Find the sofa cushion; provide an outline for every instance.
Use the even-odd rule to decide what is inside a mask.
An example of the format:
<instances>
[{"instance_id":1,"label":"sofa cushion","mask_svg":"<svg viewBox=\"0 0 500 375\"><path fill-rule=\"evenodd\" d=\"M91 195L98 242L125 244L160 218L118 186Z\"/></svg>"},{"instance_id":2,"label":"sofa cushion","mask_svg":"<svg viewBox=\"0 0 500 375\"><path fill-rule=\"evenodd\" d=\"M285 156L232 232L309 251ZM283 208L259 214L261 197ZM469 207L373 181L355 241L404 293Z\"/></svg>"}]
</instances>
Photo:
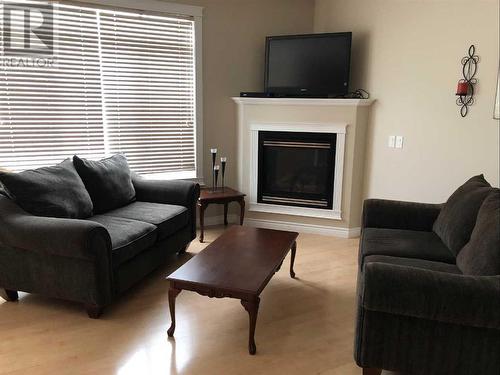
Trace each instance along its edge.
<instances>
[{"instance_id":1,"label":"sofa cushion","mask_svg":"<svg viewBox=\"0 0 500 375\"><path fill-rule=\"evenodd\" d=\"M73 161L75 167L91 197L94 207L94 213L102 213L125 205L135 200L135 190L131 178L131 173L125 156L121 154L117 154L113 156L99 161L93 161L80 158L75 155Z\"/></svg>"},{"instance_id":2,"label":"sofa cushion","mask_svg":"<svg viewBox=\"0 0 500 375\"><path fill-rule=\"evenodd\" d=\"M433 226L433 230L456 256L469 240L476 221L477 215L482 203L486 197L491 191L491 185L485 180L483 175L478 175L470 179L466 182L453 193L444 205Z\"/></svg>"},{"instance_id":3,"label":"sofa cushion","mask_svg":"<svg viewBox=\"0 0 500 375\"><path fill-rule=\"evenodd\" d=\"M371 255L365 257L364 263L365 265L372 262L384 263L398 265L429 270L439 272L443 272L457 274L462 274L461 270L454 264L446 263L442 262L411 258L406 258L383 255Z\"/></svg>"},{"instance_id":4,"label":"sofa cushion","mask_svg":"<svg viewBox=\"0 0 500 375\"><path fill-rule=\"evenodd\" d=\"M455 257L435 233L431 232L393 229L370 228L364 228L361 240L361 254L360 265L365 257L371 255L385 255L397 257L418 259L455 264Z\"/></svg>"},{"instance_id":5,"label":"sofa cushion","mask_svg":"<svg viewBox=\"0 0 500 375\"><path fill-rule=\"evenodd\" d=\"M86 220L93 221L102 224L106 229L111 237L113 265L115 267L134 257L140 253L154 245L157 239L157 227L151 224L139 221L123 218L101 215L96 215Z\"/></svg>"},{"instance_id":6,"label":"sofa cushion","mask_svg":"<svg viewBox=\"0 0 500 375\"><path fill-rule=\"evenodd\" d=\"M82 181L69 158L58 165L15 173L11 172L0 172L0 181L6 194L22 208L33 215L50 217L83 219L91 216L93 208L92 201Z\"/></svg>"},{"instance_id":7,"label":"sofa cushion","mask_svg":"<svg viewBox=\"0 0 500 375\"><path fill-rule=\"evenodd\" d=\"M189 223L189 217L187 208L182 206L175 205L136 201L126 206L108 212L104 215L125 218L142 221L148 223L153 224L158 227L158 234L160 241L173 234Z\"/></svg>"},{"instance_id":8,"label":"sofa cushion","mask_svg":"<svg viewBox=\"0 0 500 375\"><path fill-rule=\"evenodd\" d=\"M486 198L480 208L475 226L472 233L470 241L464 247L460 252L457 258L457 264L464 274L489 276L500 275L500 189L494 189Z\"/></svg>"}]
</instances>

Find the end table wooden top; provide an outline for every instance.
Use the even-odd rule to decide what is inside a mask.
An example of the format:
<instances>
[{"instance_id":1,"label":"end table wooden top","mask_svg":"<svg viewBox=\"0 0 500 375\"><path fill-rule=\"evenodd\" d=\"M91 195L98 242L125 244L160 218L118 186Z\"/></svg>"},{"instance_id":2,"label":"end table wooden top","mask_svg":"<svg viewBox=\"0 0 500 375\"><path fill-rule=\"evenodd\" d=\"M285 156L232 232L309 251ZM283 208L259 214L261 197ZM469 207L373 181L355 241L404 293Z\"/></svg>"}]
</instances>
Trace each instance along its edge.
<instances>
[{"instance_id":1,"label":"end table wooden top","mask_svg":"<svg viewBox=\"0 0 500 375\"><path fill-rule=\"evenodd\" d=\"M254 295L259 295L279 267L281 263L295 243L298 233L240 226L233 226L198 254L187 262L177 270L168 276L168 280L208 287L221 289Z\"/></svg>"},{"instance_id":2,"label":"end table wooden top","mask_svg":"<svg viewBox=\"0 0 500 375\"><path fill-rule=\"evenodd\" d=\"M201 188L199 200L203 202L218 201L228 199L242 198L245 197L245 194L228 187L219 188L214 191L213 192L211 188L207 187L207 188Z\"/></svg>"}]
</instances>

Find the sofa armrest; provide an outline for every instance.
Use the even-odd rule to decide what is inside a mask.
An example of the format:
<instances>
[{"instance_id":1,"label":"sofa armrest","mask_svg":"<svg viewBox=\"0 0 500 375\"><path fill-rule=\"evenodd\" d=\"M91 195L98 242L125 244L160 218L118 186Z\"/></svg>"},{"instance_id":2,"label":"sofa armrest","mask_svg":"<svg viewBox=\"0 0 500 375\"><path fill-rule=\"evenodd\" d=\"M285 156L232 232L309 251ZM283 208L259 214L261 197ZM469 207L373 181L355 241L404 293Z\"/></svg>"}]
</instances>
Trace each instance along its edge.
<instances>
[{"instance_id":1,"label":"sofa armrest","mask_svg":"<svg viewBox=\"0 0 500 375\"><path fill-rule=\"evenodd\" d=\"M377 199L368 199L364 201L363 210L362 227L401 229L428 231L432 231L433 224L440 212L442 204L432 204L400 201Z\"/></svg>"},{"instance_id":2,"label":"sofa armrest","mask_svg":"<svg viewBox=\"0 0 500 375\"><path fill-rule=\"evenodd\" d=\"M94 260L110 254L111 248L111 240L108 232L103 226L95 222L75 219L67 219L35 216L26 212L8 198L0 196L0 242L9 247L18 249L43 252L53 255L88 260Z\"/></svg>"},{"instance_id":3,"label":"sofa armrest","mask_svg":"<svg viewBox=\"0 0 500 375\"><path fill-rule=\"evenodd\" d=\"M136 191L136 197L138 201L152 202L159 203L179 205L190 208L196 203L199 196L200 189L199 184L190 181L178 180L148 180L135 176L133 179L133 184Z\"/></svg>"},{"instance_id":4,"label":"sofa armrest","mask_svg":"<svg viewBox=\"0 0 500 375\"><path fill-rule=\"evenodd\" d=\"M384 312L394 314L469 326L487 328L500 329L500 276L472 276L434 271L405 266L374 262L365 264L363 275L362 305L368 310Z\"/></svg>"}]
</instances>

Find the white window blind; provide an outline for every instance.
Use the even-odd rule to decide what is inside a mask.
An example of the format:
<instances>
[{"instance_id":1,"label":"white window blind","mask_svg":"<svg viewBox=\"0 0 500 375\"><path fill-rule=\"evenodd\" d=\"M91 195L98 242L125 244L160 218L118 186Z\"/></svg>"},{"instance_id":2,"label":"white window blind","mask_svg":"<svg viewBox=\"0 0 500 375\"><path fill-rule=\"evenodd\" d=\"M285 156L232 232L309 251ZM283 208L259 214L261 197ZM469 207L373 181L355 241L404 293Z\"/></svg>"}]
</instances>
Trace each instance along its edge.
<instances>
[{"instance_id":1,"label":"white window blind","mask_svg":"<svg viewBox=\"0 0 500 375\"><path fill-rule=\"evenodd\" d=\"M57 65L51 68L21 66L7 66L3 64L0 70L0 166L18 171L43 166L55 164L75 153L92 158L104 156L104 146L97 24L95 12L74 8L59 8L54 16L58 25ZM11 20L22 24L23 18L19 17ZM23 38L22 33L17 38Z\"/></svg>"},{"instance_id":2,"label":"white window blind","mask_svg":"<svg viewBox=\"0 0 500 375\"><path fill-rule=\"evenodd\" d=\"M110 153L122 152L127 155L131 167L140 172L151 173L191 170L195 170L194 91L194 21L174 18L144 18L138 15L101 11L100 19L101 59L107 138Z\"/></svg>"},{"instance_id":3,"label":"white window blind","mask_svg":"<svg viewBox=\"0 0 500 375\"><path fill-rule=\"evenodd\" d=\"M167 174L180 171L184 177L196 177L195 137L196 132L194 20L186 18L146 15L128 11L91 8L65 4L54 4L54 11L57 39L55 54L56 65L50 68L1 66L0 71L0 166L15 170L21 170L54 164L75 154L94 159L120 152L127 156L132 170L144 174Z\"/></svg>"}]
</instances>

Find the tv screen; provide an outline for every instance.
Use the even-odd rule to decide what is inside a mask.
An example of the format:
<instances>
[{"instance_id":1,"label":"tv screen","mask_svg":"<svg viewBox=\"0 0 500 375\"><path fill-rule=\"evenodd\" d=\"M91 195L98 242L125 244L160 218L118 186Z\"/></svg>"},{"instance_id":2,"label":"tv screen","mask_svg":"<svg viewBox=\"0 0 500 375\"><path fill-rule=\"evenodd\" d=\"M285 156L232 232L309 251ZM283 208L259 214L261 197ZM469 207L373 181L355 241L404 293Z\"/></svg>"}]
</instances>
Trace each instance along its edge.
<instances>
[{"instance_id":1,"label":"tv screen","mask_svg":"<svg viewBox=\"0 0 500 375\"><path fill-rule=\"evenodd\" d=\"M266 37L266 59L265 88L266 92L286 96L307 96L332 97L345 95L348 91L350 67L351 33L335 33Z\"/></svg>"}]
</instances>

